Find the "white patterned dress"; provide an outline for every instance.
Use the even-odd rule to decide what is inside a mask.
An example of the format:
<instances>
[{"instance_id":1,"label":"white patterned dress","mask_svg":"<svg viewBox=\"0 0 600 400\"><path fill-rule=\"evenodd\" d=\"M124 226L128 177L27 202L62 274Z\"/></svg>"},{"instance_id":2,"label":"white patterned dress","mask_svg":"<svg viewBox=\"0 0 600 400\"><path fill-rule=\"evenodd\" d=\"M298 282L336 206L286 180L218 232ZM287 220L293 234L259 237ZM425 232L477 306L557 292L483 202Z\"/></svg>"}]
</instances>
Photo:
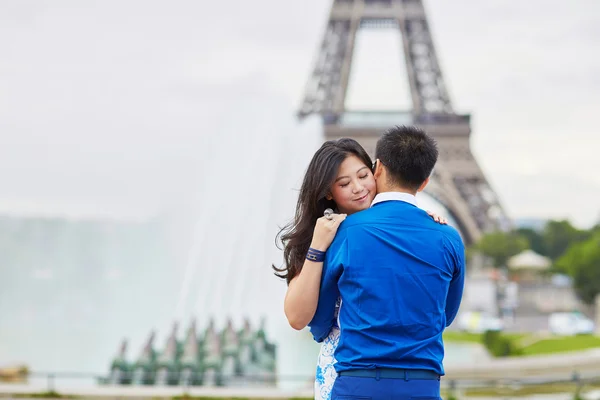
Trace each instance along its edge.
<instances>
[{"instance_id":1,"label":"white patterned dress","mask_svg":"<svg viewBox=\"0 0 600 400\"><path fill-rule=\"evenodd\" d=\"M322 343L318 358L316 371L314 388L315 396L315 400L331 400L331 393L337 374L334 368L335 363L337 362L334 356L334 352L338 345L340 337L339 320L338 318L340 305L342 300L338 299L335 310L335 316L337 323L331 330Z\"/></svg>"}]
</instances>

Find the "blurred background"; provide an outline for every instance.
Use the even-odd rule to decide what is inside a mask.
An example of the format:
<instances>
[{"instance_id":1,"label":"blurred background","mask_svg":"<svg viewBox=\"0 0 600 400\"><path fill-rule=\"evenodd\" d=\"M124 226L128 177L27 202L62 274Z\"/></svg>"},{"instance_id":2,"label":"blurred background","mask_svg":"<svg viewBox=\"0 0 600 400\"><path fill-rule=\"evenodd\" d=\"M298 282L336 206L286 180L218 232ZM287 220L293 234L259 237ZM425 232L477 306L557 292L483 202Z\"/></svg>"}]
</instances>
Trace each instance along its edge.
<instances>
[{"instance_id":1,"label":"blurred background","mask_svg":"<svg viewBox=\"0 0 600 400\"><path fill-rule=\"evenodd\" d=\"M282 254L275 244L276 232L293 216L298 189L308 161L324 140L321 118L316 114L300 120L296 116L322 40L332 1L153 1L0 0L0 381L47 385L48 372L58 375L49 389L123 384L113 372L145 371L137 382L155 386L160 366L180 374L187 335L193 331L203 358L193 371L214 371L198 384L228 386L227 373L239 376L229 384L246 387L258 373L259 385L288 390L310 390L318 348L306 331L297 332L288 326L282 311L286 284L272 275L271 264L282 264ZM468 246L469 277L460 316L447 333L446 367L460 378L461 368L501 360L509 366L505 376L515 377L525 357L561 354L560 371L550 371L537 380L571 380L588 367L589 377L600 376L599 339L600 247L600 141L596 120L600 96L600 3L594 0L546 1L426 0L425 8L445 84L457 114L471 114L470 149L511 221L509 229L487 232ZM358 30L345 105L348 110L410 110L413 104L398 29ZM421 194L418 205L453 219L453 214L431 196ZM177 342L168 342L175 322ZM119 352L125 338L127 353Z\"/></svg>"}]
</instances>

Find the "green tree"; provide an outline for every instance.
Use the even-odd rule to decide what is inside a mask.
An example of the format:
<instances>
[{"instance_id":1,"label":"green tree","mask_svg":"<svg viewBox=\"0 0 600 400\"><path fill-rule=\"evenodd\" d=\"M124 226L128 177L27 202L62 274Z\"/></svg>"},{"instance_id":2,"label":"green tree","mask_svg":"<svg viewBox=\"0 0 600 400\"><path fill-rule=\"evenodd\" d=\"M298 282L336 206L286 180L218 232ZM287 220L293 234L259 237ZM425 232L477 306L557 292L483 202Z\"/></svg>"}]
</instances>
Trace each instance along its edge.
<instances>
[{"instance_id":1,"label":"green tree","mask_svg":"<svg viewBox=\"0 0 600 400\"><path fill-rule=\"evenodd\" d=\"M574 288L581 299L588 304L593 304L596 295L600 293L600 232L597 232L595 235L586 241L572 245L556 263L558 268L568 273L573 279Z\"/></svg>"},{"instance_id":2,"label":"green tree","mask_svg":"<svg viewBox=\"0 0 600 400\"><path fill-rule=\"evenodd\" d=\"M584 241L590 237L592 231L582 231L572 226L568 220L557 221L548 221L545 227L543 233L544 242L546 250L546 255L554 261L561 257L572 244Z\"/></svg>"},{"instance_id":3,"label":"green tree","mask_svg":"<svg viewBox=\"0 0 600 400\"><path fill-rule=\"evenodd\" d=\"M542 255L547 256L547 250L543 234L537 230L530 228L520 228L515 231L520 235L523 236L528 240L531 249L537 253Z\"/></svg>"},{"instance_id":4,"label":"green tree","mask_svg":"<svg viewBox=\"0 0 600 400\"><path fill-rule=\"evenodd\" d=\"M502 232L498 231L484 235L477 244L476 248L486 256L491 258L494 264L494 266L499 267L505 266L508 259L526 249L530 247L527 238L515 232Z\"/></svg>"}]
</instances>

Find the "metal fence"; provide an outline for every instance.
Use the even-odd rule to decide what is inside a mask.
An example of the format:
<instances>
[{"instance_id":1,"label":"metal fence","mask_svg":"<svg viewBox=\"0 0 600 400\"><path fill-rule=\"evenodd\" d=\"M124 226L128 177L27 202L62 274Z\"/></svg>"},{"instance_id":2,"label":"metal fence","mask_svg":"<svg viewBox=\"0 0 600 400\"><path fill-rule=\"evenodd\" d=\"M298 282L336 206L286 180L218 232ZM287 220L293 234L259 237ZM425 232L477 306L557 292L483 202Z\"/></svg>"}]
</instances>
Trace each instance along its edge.
<instances>
[{"instance_id":1,"label":"metal fence","mask_svg":"<svg viewBox=\"0 0 600 400\"><path fill-rule=\"evenodd\" d=\"M137 397L162 398L171 398L186 395L202 397L216 397L229 398L233 397L256 398L313 398L312 386L314 377L297 375L277 376L276 383L266 382L264 376L226 377L222 381L232 383L226 386L206 386L178 385L163 386L147 385L106 385L106 375L74 372L43 372L37 371L29 373L25 379L19 382L7 383L0 383L0 397L15 395L23 396L58 395L104 398ZM544 394L557 399L570 399L583 392L587 392L586 400L600 399L600 375L583 375L575 371L569 376L557 376L550 378L537 378L509 377L493 380L456 380L442 379L442 393L445 398L524 398L531 396Z\"/></svg>"}]
</instances>

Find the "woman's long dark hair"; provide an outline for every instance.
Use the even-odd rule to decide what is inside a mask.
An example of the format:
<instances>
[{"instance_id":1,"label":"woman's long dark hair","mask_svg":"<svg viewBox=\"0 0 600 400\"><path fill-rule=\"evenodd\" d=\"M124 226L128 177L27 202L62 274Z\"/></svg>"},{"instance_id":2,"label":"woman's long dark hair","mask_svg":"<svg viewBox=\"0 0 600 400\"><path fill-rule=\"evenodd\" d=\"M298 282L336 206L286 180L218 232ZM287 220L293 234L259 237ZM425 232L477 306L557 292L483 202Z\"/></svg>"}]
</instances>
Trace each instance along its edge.
<instances>
[{"instance_id":1,"label":"woman's long dark hair","mask_svg":"<svg viewBox=\"0 0 600 400\"><path fill-rule=\"evenodd\" d=\"M294 219L280 230L276 238L276 242L280 242L283 247L284 259L284 268L273 267L276 276L286 280L288 284L301 270L309 247L311 242L315 225L318 218L323 216L325 209L330 208L336 210L337 206L333 200L325 199L331 191L331 187L337 175L341 163L349 156L353 155L357 157L367 166L371 169L372 161L368 154L358 142L349 138L342 138L325 142L314 155L308 167L300 190Z\"/></svg>"}]
</instances>

